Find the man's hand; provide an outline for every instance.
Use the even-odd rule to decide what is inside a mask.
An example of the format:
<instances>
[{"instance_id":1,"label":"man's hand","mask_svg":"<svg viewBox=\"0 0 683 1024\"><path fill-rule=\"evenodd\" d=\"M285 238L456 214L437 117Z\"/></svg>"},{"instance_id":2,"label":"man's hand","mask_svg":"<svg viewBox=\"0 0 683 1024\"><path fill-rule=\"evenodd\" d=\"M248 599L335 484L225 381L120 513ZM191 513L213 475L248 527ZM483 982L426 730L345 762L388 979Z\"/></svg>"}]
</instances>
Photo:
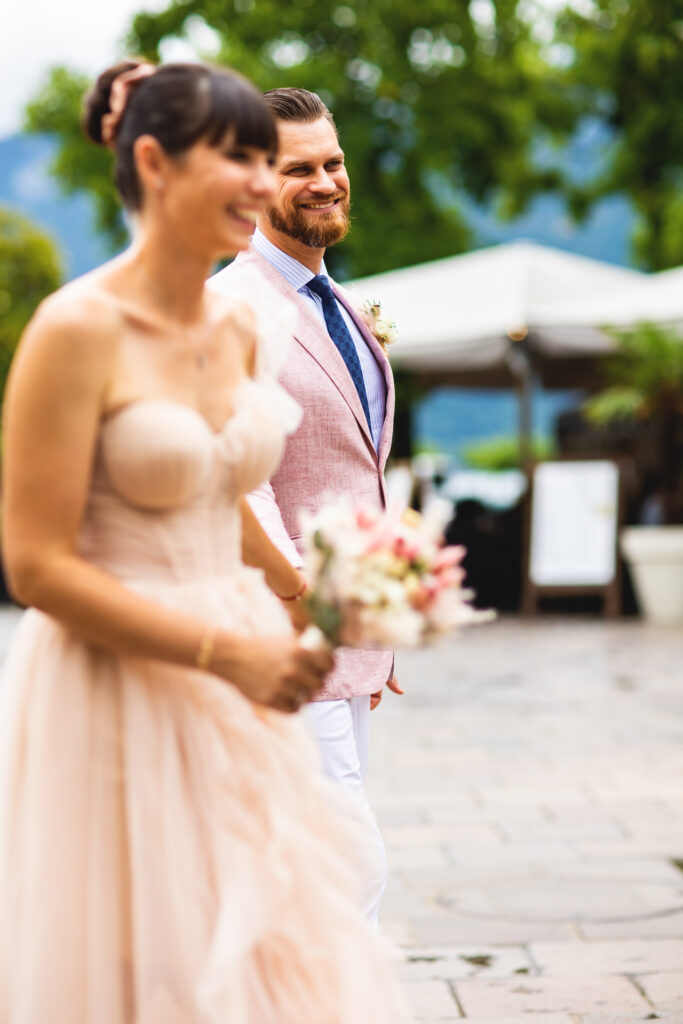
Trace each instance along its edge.
<instances>
[{"instance_id":1,"label":"man's hand","mask_svg":"<svg viewBox=\"0 0 683 1024\"><path fill-rule=\"evenodd\" d=\"M401 688L395 675L393 675L386 685L391 691L398 695L403 695L404 693L403 689ZM370 709L373 710L378 706L382 699L383 690L381 689L375 693L371 694L370 703Z\"/></svg>"}]
</instances>

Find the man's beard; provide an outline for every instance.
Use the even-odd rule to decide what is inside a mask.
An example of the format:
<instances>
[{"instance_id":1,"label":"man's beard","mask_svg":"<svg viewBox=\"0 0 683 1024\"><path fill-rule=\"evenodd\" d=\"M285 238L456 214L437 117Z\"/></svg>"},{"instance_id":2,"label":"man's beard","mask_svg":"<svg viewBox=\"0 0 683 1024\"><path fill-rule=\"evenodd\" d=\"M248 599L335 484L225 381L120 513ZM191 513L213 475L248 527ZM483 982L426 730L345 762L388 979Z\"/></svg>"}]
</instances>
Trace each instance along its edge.
<instances>
[{"instance_id":1,"label":"man's beard","mask_svg":"<svg viewBox=\"0 0 683 1024\"><path fill-rule=\"evenodd\" d=\"M266 210L267 219L274 229L312 248L320 249L329 247L344 238L350 228L350 200L347 193L329 213L313 215L309 221L305 207L295 207L284 215L273 205Z\"/></svg>"}]
</instances>

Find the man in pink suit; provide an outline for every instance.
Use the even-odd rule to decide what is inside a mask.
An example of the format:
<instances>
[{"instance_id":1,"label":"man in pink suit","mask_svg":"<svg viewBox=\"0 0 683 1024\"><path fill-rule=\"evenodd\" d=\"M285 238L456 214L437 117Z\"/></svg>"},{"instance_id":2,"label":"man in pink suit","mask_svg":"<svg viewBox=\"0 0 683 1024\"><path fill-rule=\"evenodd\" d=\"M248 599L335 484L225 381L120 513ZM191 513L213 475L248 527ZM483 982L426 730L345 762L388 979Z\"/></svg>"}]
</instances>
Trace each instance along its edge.
<instances>
[{"instance_id":1,"label":"man in pink suit","mask_svg":"<svg viewBox=\"0 0 683 1024\"><path fill-rule=\"evenodd\" d=\"M271 482L249 498L255 511L271 539L299 566L300 513L317 511L326 495L344 494L376 506L385 504L384 468L391 445L394 396L392 375L384 350L359 315L349 295L329 278L324 262L326 247L342 239L348 230L350 187L334 123L319 97L302 89L279 89L265 94L278 122L280 149L276 163L277 193L272 206L258 224L250 250L214 278L213 285L231 290L247 287L255 269L298 310L295 342L280 380L304 410L301 426L288 440L283 459ZM337 652L336 667L316 701L305 709L319 743L325 772L348 788L372 825L373 849L366 852L362 869L362 899L368 918L375 920L386 877L384 846L362 790L367 762L370 709L379 702L384 684L401 693L394 678L391 652L342 649Z\"/></svg>"}]
</instances>

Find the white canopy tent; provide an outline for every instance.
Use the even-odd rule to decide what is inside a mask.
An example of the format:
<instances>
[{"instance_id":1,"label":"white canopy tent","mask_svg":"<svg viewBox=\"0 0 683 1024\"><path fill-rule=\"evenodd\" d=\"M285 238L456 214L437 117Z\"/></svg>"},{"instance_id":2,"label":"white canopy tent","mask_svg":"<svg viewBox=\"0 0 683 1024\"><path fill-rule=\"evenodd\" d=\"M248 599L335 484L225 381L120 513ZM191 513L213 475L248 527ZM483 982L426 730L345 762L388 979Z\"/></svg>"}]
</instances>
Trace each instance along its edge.
<instances>
[{"instance_id":1,"label":"white canopy tent","mask_svg":"<svg viewBox=\"0 0 683 1024\"><path fill-rule=\"evenodd\" d=\"M398 324L398 337L391 350L392 364L447 383L486 386L517 386L526 372L521 364L528 362L546 386L575 386L585 382L586 361L610 349L610 338L594 328L605 320L593 320L587 310L579 330L571 330L571 309L579 309L590 296L633 292L646 278L644 274L522 240L353 281L348 287L360 298L381 302L383 314Z\"/></svg>"},{"instance_id":2,"label":"white canopy tent","mask_svg":"<svg viewBox=\"0 0 683 1024\"><path fill-rule=\"evenodd\" d=\"M683 329L683 266L649 275L642 275L640 280L627 286L623 284L611 289L594 290L577 302L562 303L547 311L546 320L551 329L568 344L580 344L581 340L589 337L589 332L599 332L602 327L628 328L645 321Z\"/></svg>"}]
</instances>

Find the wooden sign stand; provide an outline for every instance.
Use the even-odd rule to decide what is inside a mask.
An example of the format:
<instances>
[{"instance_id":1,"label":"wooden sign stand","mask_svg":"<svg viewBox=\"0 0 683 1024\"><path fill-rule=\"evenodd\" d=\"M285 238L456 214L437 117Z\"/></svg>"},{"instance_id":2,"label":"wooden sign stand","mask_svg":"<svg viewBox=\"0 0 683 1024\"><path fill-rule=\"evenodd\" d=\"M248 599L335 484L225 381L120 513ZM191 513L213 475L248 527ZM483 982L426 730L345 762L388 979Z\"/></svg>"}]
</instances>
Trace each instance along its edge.
<instances>
[{"instance_id":1,"label":"wooden sign stand","mask_svg":"<svg viewBox=\"0 0 683 1024\"><path fill-rule=\"evenodd\" d=\"M535 467L531 474L525 519L521 614L531 617L537 615L539 602L542 598L597 596L602 598L604 615L611 618L620 616L622 608L622 566L618 549L619 528L623 519L623 488L618 464L610 460L583 460L567 459L552 464L542 463ZM547 521L560 501L569 494L575 503L572 509L566 499L559 511L565 522L565 535L558 534L558 563L553 565L552 531L558 525ZM560 483L564 474L566 484L571 483L572 467L592 466L594 470L587 474L579 470L572 485L553 497L551 485ZM585 504L595 500L586 484L591 476L602 496L603 508L587 509ZM586 552L590 553L591 539L602 565L586 563ZM544 466L548 467L545 480L536 478ZM611 500L603 497L611 489L613 493ZM552 536L538 538L544 530ZM602 482L599 476L604 466ZM544 557L546 565L539 564Z\"/></svg>"}]
</instances>

